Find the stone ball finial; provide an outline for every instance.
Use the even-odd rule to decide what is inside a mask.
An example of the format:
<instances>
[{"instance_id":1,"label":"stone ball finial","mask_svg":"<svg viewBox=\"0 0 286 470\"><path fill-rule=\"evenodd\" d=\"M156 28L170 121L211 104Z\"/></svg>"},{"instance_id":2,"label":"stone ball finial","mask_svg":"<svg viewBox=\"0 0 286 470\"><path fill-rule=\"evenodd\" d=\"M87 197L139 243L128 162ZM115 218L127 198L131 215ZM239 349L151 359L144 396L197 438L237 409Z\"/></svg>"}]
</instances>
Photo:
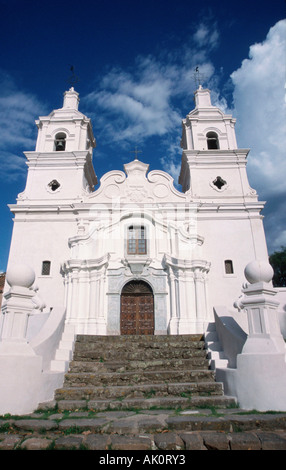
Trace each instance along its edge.
<instances>
[{"instance_id":1,"label":"stone ball finial","mask_svg":"<svg viewBox=\"0 0 286 470\"><path fill-rule=\"evenodd\" d=\"M10 287L17 287L15 286L21 287L30 288L33 284L35 280L35 273L33 269L29 266L25 264L15 264L10 266L8 270L7 269L6 279Z\"/></svg>"},{"instance_id":2,"label":"stone ball finial","mask_svg":"<svg viewBox=\"0 0 286 470\"><path fill-rule=\"evenodd\" d=\"M267 283L271 281L273 277L274 273L272 266L267 262L258 260L254 260L247 265L244 271L245 276L247 280L250 284L258 283L259 282L263 282Z\"/></svg>"}]
</instances>

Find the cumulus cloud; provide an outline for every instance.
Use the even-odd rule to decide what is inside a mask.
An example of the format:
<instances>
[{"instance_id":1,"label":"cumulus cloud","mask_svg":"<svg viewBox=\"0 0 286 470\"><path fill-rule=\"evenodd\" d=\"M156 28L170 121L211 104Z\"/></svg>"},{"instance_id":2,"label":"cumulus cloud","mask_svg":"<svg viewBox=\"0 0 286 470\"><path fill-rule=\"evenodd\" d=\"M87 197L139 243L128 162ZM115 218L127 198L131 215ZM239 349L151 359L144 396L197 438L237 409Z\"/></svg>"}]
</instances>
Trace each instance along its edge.
<instances>
[{"instance_id":1,"label":"cumulus cloud","mask_svg":"<svg viewBox=\"0 0 286 470\"><path fill-rule=\"evenodd\" d=\"M286 115L285 88L286 66L285 62L286 46L286 20L281 20L270 29L265 41L252 45L249 51L249 57L243 61L240 68L232 73L231 78L234 85L233 101L237 122L236 130L239 146L251 149L248 159L248 172L250 183L258 192L261 200L267 200L265 224L268 235L269 252L279 248L281 244L286 244L285 217L285 185L286 163L285 155L286 141Z\"/></svg>"},{"instance_id":2,"label":"cumulus cloud","mask_svg":"<svg viewBox=\"0 0 286 470\"><path fill-rule=\"evenodd\" d=\"M237 119L236 131L239 147L250 148L248 172L251 185L258 190L261 199L268 199L267 209L272 211L270 221L278 229L278 210L277 197L285 193L285 175L286 121L284 92L285 82L286 21L280 21L270 29L265 41L250 46L248 58L243 61L240 67L231 74L233 89L232 110L220 93L220 71L216 70L210 59L210 51L219 45L220 37L216 24L202 21L194 32L177 51L162 53L158 56L138 57L135 64L127 71L120 69L112 69L104 76L98 89L84 98L83 102L96 117L98 132L102 138L123 148L133 143L140 143L154 137L161 137L158 158L164 170L169 172L176 182L179 174L181 150L179 145L182 110L189 103L189 111L193 108L192 94L196 85L194 79L194 70L197 65L208 86L212 91L212 103L227 113L232 113ZM279 227L276 244L281 242L283 223Z\"/></svg>"},{"instance_id":3,"label":"cumulus cloud","mask_svg":"<svg viewBox=\"0 0 286 470\"><path fill-rule=\"evenodd\" d=\"M96 127L98 140L107 144L116 144L117 148L126 149L132 144L146 144L153 138L161 137L158 159L160 160L164 170L170 172L176 182L178 178L181 153L180 144L182 112L182 102L184 107L188 104L187 113L193 108L193 93L197 85L195 78L195 68L199 65L200 74L207 82L215 72L215 67L208 58L208 49L216 46L219 36L216 27L211 28L207 22L201 22L197 29L181 46L179 50L163 51L157 56L137 57L134 65L129 67L128 71L118 68L113 68L104 75L96 90L81 99L87 113L92 116Z\"/></svg>"},{"instance_id":4,"label":"cumulus cloud","mask_svg":"<svg viewBox=\"0 0 286 470\"><path fill-rule=\"evenodd\" d=\"M205 22L201 22L193 36L193 38L196 44L201 47L207 47L212 49L218 46L219 40L219 33L215 25L210 26L210 25Z\"/></svg>"},{"instance_id":5,"label":"cumulus cloud","mask_svg":"<svg viewBox=\"0 0 286 470\"><path fill-rule=\"evenodd\" d=\"M0 175L1 180L10 183L15 182L21 178L25 179L27 170L24 155L17 154L12 151L1 151L1 155L0 159L1 165L1 177Z\"/></svg>"},{"instance_id":6,"label":"cumulus cloud","mask_svg":"<svg viewBox=\"0 0 286 470\"><path fill-rule=\"evenodd\" d=\"M285 88L286 66L285 62L286 46L286 22L284 19L271 28L264 42L252 45L249 52L249 58L243 61L240 68L232 73L231 77L234 84L234 108L238 118L237 131L239 145L249 147L254 150L250 153L248 170L251 179L257 187L261 188L266 196L279 192L285 188L286 161L285 157L286 139L286 115Z\"/></svg>"},{"instance_id":7,"label":"cumulus cloud","mask_svg":"<svg viewBox=\"0 0 286 470\"><path fill-rule=\"evenodd\" d=\"M43 106L33 94L26 93L17 89L12 78L8 76L5 72L0 71L0 148L1 178L6 180L8 179L13 181L19 177L24 176L25 163L25 159L23 155L23 150L30 150L35 145L36 135L35 117L43 110Z\"/></svg>"},{"instance_id":8,"label":"cumulus cloud","mask_svg":"<svg viewBox=\"0 0 286 470\"><path fill-rule=\"evenodd\" d=\"M149 59L144 59L137 65L136 70L128 74L121 70L112 70L103 79L100 90L92 93L85 97L85 103L96 106L105 113L106 121L106 126L104 126L105 137L122 144L127 140L132 140L138 142L155 135L164 135L173 125L178 125L180 121L180 117L176 109L172 106L171 101L173 84L172 81L172 76L176 74L172 67L162 70L155 60ZM109 117L112 113L113 128L109 127Z\"/></svg>"}]
</instances>

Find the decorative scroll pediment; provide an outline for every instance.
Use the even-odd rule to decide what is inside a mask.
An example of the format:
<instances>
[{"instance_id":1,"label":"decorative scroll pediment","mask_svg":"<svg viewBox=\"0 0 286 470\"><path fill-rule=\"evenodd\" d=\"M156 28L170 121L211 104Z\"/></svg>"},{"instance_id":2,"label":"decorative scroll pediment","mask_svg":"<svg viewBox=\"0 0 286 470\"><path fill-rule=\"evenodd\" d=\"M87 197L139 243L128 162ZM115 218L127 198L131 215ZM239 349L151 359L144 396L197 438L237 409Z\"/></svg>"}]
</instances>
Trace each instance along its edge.
<instances>
[{"instance_id":1,"label":"decorative scroll pediment","mask_svg":"<svg viewBox=\"0 0 286 470\"><path fill-rule=\"evenodd\" d=\"M117 202L127 203L180 202L184 202L188 201L188 196L175 188L173 182L173 178L166 172L159 170L154 170L148 173L149 165L137 160L124 165L125 173L121 171L112 171L107 173L101 178L99 189L87 197L94 202L102 202L106 203Z\"/></svg>"}]
</instances>

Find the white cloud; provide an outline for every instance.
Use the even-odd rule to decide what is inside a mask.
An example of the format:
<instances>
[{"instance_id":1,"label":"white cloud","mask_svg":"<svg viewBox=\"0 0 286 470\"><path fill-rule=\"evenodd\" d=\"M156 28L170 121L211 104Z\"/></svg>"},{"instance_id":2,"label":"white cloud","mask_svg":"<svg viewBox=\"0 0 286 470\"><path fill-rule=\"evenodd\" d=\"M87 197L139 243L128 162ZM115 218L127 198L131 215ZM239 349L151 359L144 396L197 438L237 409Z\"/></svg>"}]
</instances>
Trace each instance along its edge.
<instances>
[{"instance_id":1,"label":"white cloud","mask_svg":"<svg viewBox=\"0 0 286 470\"><path fill-rule=\"evenodd\" d=\"M248 159L248 174L251 185L258 191L259 199L267 201L265 212L264 226L266 230L269 253L280 248L280 244L285 244L285 198L286 194L285 187L286 163L285 153L286 145L286 114L285 91L286 64L285 60L286 54L286 20L278 21L270 30L265 41L251 46L249 52L249 58L243 61L240 68L232 73L231 77L234 85L234 105L237 122L236 130L239 147L246 147L251 149Z\"/></svg>"},{"instance_id":2,"label":"white cloud","mask_svg":"<svg viewBox=\"0 0 286 470\"><path fill-rule=\"evenodd\" d=\"M285 190L286 161L285 157L286 139L286 116L285 87L286 65L285 61L286 47L286 21L282 20L271 28L264 42L252 45L249 52L249 59L245 59L238 70L232 73L231 77L234 84L234 106L238 121L237 126L238 143L240 147L250 147L248 170L250 179L255 188L261 191L265 197Z\"/></svg>"},{"instance_id":3,"label":"white cloud","mask_svg":"<svg viewBox=\"0 0 286 470\"><path fill-rule=\"evenodd\" d=\"M215 24L210 25L208 22L204 21L199 24L198 28L195 33L194 32L193 38L196 44L201 47L216 48L219 42L219 34Z\"/></svg>"},{"instance_id":4,"label":"white cloud","mask_svg":"<svg viewBox=\"0 0 286 470\"><path fill-rule=\"evenodd\" d=\"M141 61L137 66L137 70L131 75L119 70L113 70L104 77L100 91L92 93L83 99L85 103L94 104L106 113L106 125L104 130L110 132L106 137L115 141L121 142L127 139L138 141L156 135L165 135L171 127L176 126L180 123L180 117L178 113L171 103L173 91L173 84L171 79L176 73L172 67L167 67L162 70L155 60L149 58ZM108 126L109 116L112 115L113 127Z\"/></svg>"},{"instance_id":5,"label":"white cloud","mask_svg":"<svg viewBox=\"0 0 286 470\"><path fill-rule=\"evenodd\" d=\"M99 124L97 127L102 139L106 142L113 142L123 147L132 142L139 143L156 136L168 136L163 145L166 147L166 141L173 145L174 140L171 136L177 136L181 125L181 100L188 101L191 109L193 104L193 98L192 94L195 88L194 73L195 67L192 62L186 64L183 53L180 62L176 58L167 57L169 61L150 56L146 57L138 57L134 66L129 73L120 69L113 69L103 77L99 89L82 98L81 102L87 107L87 114L92 114ZM208 61L200 65L200 71L206 78L211 76L214 72L214 66ZM178 145L177 150L181 151Z\"/></svg>"},{"instance_id":6,"label":"white cloud","mask_svg":"<svg viewBox=\"0 0 286 470\"><path fill-rule=\"evenodd\" d=\"M35 117L39 111L40 107L36 99L30 95L17 91L8 95L0 97L0 140L2 148L17 144L22 145L27 145L31 146L31 144L34 140L35 134L34 130L35 126L34 121Z\"/></svg>"},{"instance_id":7,"label":"white cloud","mask_svg":"<svg viewBox=\"0 0 286 470\"><path fill-rule=\"evenodd\" d=\"M5 152L1 151L1 155L0 159L1 165L1 173L0 178L4 181L12 182L16 181L20 178L25 178L27 169L26 163L24 155L21 156L9 151Z\"/></svg>"},{"instance_id":8,"label":"white cloud","mask_svg":"<svg viewBox=\"0 0 286 470\"><path fill-rule=\"evenodd\" d=\"M122 149L130 148L130 144L142 144L155 137L161 137L160 145L157 156L164 170L171 174L177 184L180 169L181 153L180 143L181 131L182 107L189 105L188 113L193 108L193 93L197 85L195 78L195 69L199 64L199 70L206 83L214 75L215 68L208 58L209 50L217 46L219 38L219 34L215 25L205 20L200 23L195 33L187 38L180 48L161 52L159 56L137 57L133 67L130 67L128 72L119 68L113 68L102 79L98 89L80 100L87 108L87 114L93 115L99 141L106 143L114 143Z\"/></svg>"},{"instance_id":9,"label":"white cloud","mask_svg":"<svg viewBox=\"0 0 286 470\"><path fill-rule=\"evenodd\" d=\"M1 170L0 177L3 179L15 180L24 174L25 162L23 151L28 150L34 147L36 139L36 133L35 116L39 115L42 110L43 112L43 107L36 98L32 95L18 90L15 85L13 79L0 70L0 158Z\"/></svg>"}]
</instances>

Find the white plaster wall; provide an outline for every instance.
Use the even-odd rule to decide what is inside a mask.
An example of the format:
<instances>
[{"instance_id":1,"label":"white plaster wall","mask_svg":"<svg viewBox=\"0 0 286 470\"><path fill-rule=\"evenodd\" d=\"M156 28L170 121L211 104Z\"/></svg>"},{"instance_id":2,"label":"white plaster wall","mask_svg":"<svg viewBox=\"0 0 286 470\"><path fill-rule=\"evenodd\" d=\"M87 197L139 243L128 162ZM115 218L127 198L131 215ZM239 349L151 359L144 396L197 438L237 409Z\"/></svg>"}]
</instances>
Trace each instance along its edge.
<instances>
[{"instance_id":1,"label":"white plaster wall","mask_svg":"<svg viewBox=\"0 0 286 470\"><path fill-rule=\"evenodd\" d=\"M35 284L39 287L39 294L46 304L47 309L56 305L64 305L64 286L63 277L60 271L61 263L70 256L70 252L68 244L68 239L71 232L76 232L76 223L74 222L61 220L54 218L40 221L24 220L18 221L17 217L14 225L8 267L13 264L24 263L29 265L34 269L36 276ZM47 260L51 261L51 272L49 276L42 276L41 272L42 266L42 262Z\"/></svg>"},{"instance_id":2,"label":"white plaster wall","mask_svg":"<svg viewBox=\"0 0 286 470\"><path fill-rule=\"evenodd\" d=\"M277 299L280 303L278 308L279 322L280 324L281 332L285 340L286 340L286 288L276 288L277 294Z\"/></svg>"},{"instance_id":3,"label":"white plaster wall","mask_svg":"<svg viewBox=\"0 0 286 470\"><path fill-rule=\"evenodd\" d=\"M25 204L28 202L32 204L39 203L42 201L48 201L49 204L55 203L64 204L72 203L78 199L83 197L83 190L86 186L84 175L84 169L86 161L90 156L88 152L85 151L81 152L54 152L42 154L35 152L26 152L26 156L28 160L29 169L27 177L27 181L25 191L20 195L19 204ZM53 180L57 180L60 185L57 190L52 191L49 185Z\"/></svg>"},{"instance_id":4,"label":"white plaster wall","mask_svg":"<svg viewBox=\"0 0 286 470\"><path fill-rule=\"evenodd\" d=\"M198 231L204 238L204 243L202 247L203 257L211 263L207 284L209 297L209 313L212 314L213 306L219 303L232 310L234 301L240 296L241 292L242 284L246 282L244 275L244 269L247 264L255 259L268 260L267 249L261 220L249 220L243 216L240 220L235 213L231 218L228 214L224 220L214 217L207 219L204 215L204 221L199 214L198 221ZM233 260L234 274L225 274L224 260Z\"/></svg>"}]
</instances>

